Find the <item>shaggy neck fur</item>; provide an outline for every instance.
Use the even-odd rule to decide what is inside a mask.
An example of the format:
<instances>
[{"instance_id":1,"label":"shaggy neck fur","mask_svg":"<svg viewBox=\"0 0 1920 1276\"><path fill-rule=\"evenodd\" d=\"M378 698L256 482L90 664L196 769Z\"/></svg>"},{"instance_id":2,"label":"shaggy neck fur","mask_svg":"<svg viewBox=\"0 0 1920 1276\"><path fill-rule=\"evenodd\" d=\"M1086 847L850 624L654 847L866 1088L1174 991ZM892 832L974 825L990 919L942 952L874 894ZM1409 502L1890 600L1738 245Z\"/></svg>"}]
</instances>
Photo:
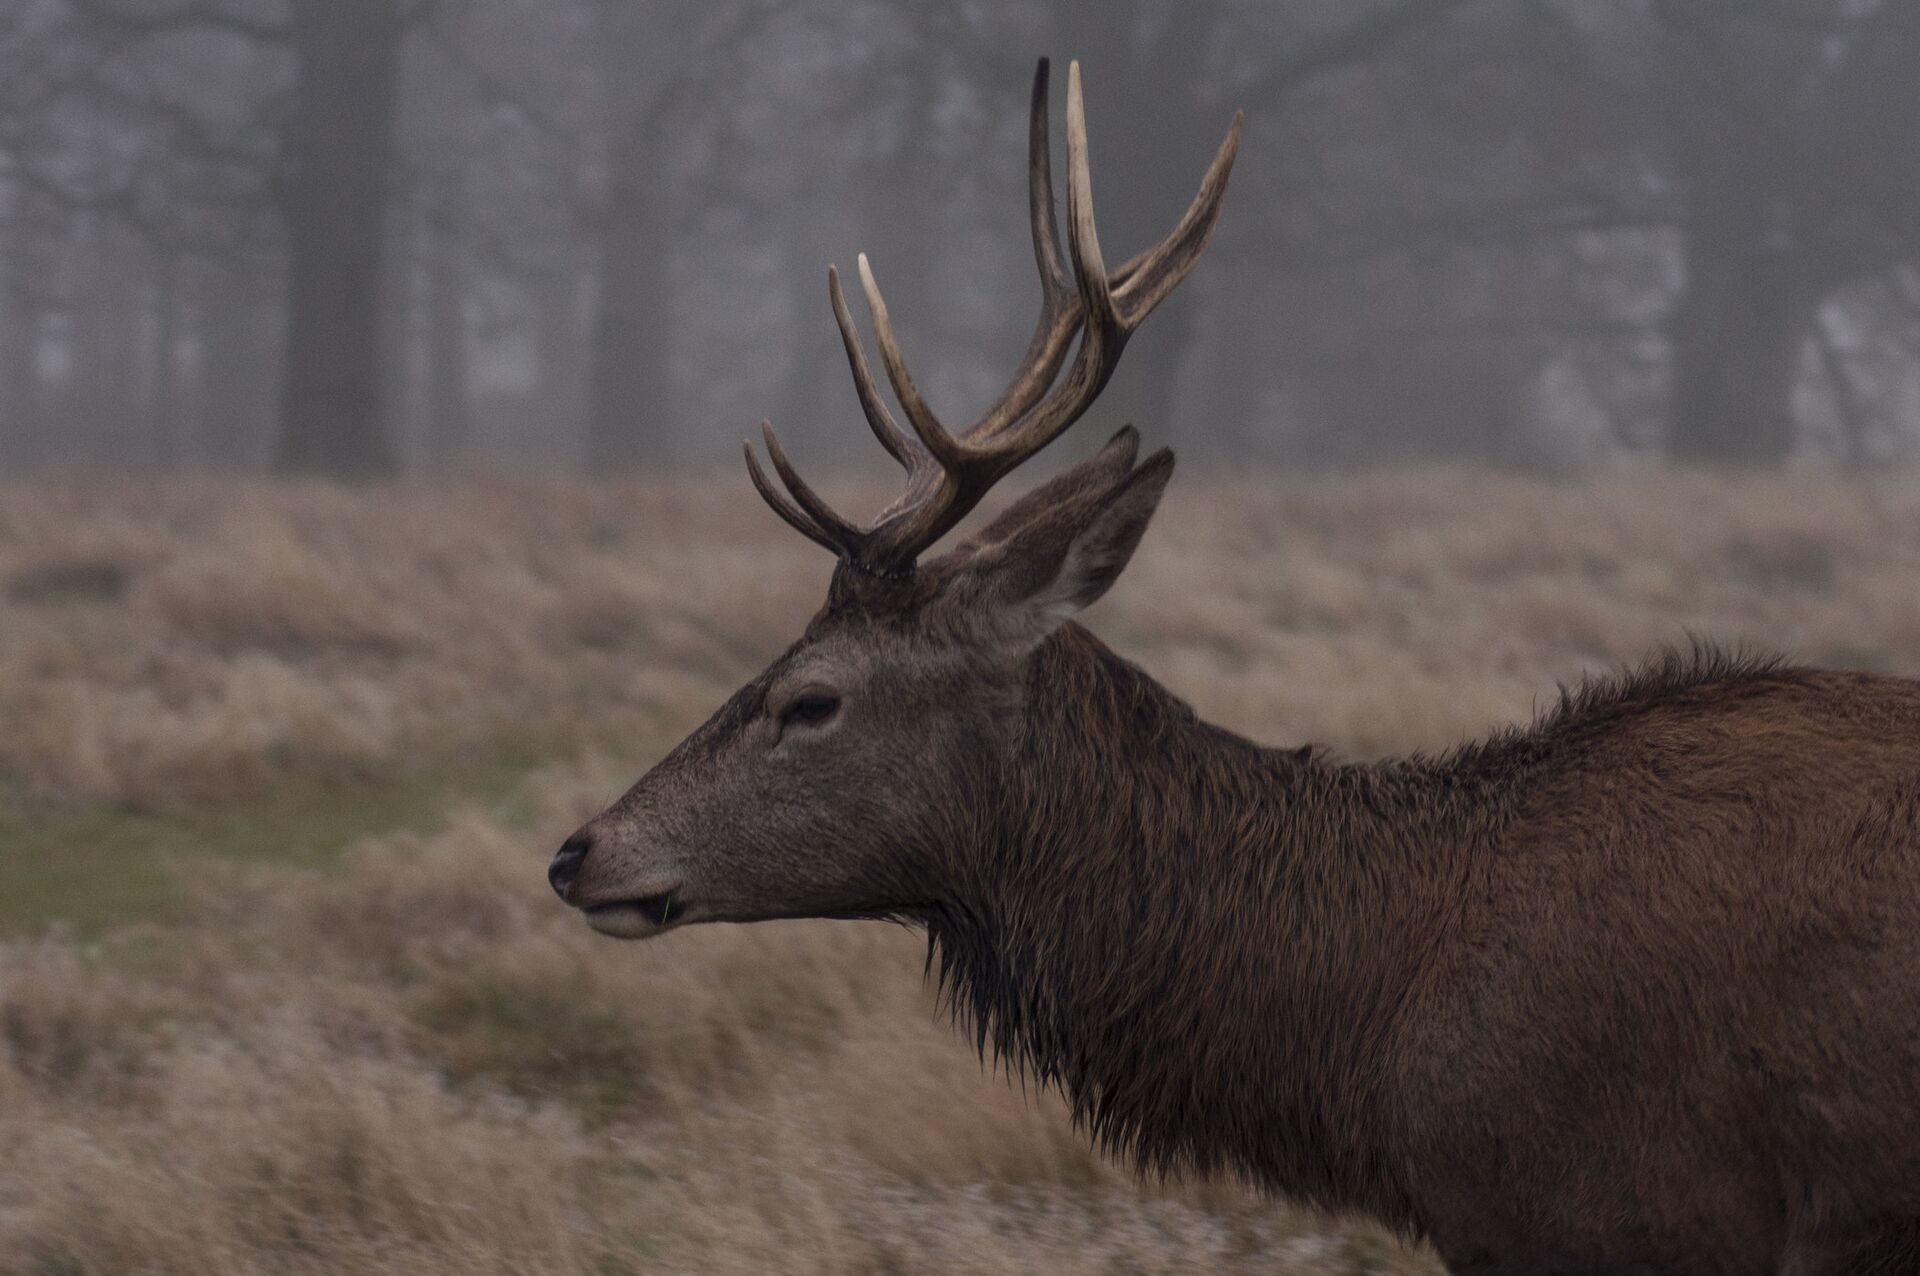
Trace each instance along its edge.
<instances>
[{"instance_id":1,"label":"shaggy neck fur","mask_svg":"<svg viewBox=\"0 0 1920 1276\"><path fill-rule=\"evenodd\" d=\"M983 777L950 897L927 915L931 954L956 1015L974 1029L978 1045L1022 1074L1061 1087L1098 1144L1155 1173L1231 1169L1264 1186L1331 1208L1357 1208L1412 1226L1419 1212L1386 1149L1396 1146L1395 1062L1405 1054L1408 1009L1451 930L1448 902L1460 899L1463 841L1475 835L1479 804L1449 767L1419 763L1337 767L1299 751L1268 750L1198 720L1187 706L1076 626L1065 627L1034 659L1021 749L1004 773Z\"/></svg>"}]
</instances>

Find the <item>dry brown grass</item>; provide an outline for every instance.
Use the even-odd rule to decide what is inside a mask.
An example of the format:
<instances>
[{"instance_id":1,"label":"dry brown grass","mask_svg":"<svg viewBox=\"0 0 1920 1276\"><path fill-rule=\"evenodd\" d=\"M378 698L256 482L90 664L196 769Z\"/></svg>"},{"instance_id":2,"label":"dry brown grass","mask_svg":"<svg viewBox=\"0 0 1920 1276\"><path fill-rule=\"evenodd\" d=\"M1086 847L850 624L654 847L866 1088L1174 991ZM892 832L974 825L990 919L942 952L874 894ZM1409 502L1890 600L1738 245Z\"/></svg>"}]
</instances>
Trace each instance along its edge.
<instances>
[{"instance_id":1,"label":"dry brown grass","mask_svg":"<svg viewBox=\"0 0 1920 1276\"><path fill-rule=\"evenodd\" d=\"M461 813L431 839L369 842L336 874L260 869L207 893L192 926L127 927L92 945L22 940L0 949L0 1255L0 1270L45 1273L461 1272L1182 1270L1414 1270L1366 1228L1331 1228L1219 1187L1153 1191L1094 1161L1051 1098L1027 1098L988 1075L931 1013L915 938L889 928L813 924L719 929L625 950L596 939L543 894L539 870L549 835L591 811L614 774L591 765L531 779L532 811L509 828L485 813Z\"/></svg>"},{"instance_id":2,"label":"dry brown grass","mask_svg":"<svg viewBox=\"0 0 1920 1276\"><path fill-rule=\"evenodd\" d=\"M821 590L826 565L726 479L715 485L492 484L433 490L117 485L0 494L0 790L159 811L239 806L290 786L546 757L514 794L451 812L438 832L368 840L335 872L208 863L186 920L122 927L95 939L23 934L0 946L0 1273L808 1271L1431 1271L1376 1234L1252 1201L1230 1185L1142 1186L1090 1157L1050 1096L1024 1096L984 1071L931 1012L917 938L892 928L801 924L709 929L629 948L594 939L543 890L546 851L798 630ZM1212 716L1271 741L1318 740L1355 753L1435 746L1528 714L1558 681L1694 631L1837 664L1920 670L1920 487L1667 476L1574 486L1436 474L1308 483L1184 482L1096 626Z\"/></svg>"}]
</instances>

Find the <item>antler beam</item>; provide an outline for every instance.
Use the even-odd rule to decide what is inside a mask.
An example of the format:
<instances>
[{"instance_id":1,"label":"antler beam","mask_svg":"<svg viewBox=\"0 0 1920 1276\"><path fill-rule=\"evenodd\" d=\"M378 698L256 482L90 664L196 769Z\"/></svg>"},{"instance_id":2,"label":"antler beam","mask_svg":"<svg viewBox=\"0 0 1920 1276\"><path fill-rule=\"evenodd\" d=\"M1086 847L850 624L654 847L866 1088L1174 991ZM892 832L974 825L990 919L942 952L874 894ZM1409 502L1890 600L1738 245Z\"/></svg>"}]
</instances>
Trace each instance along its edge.
<instances>
[{"instance_id":1,"label":"antler beam","mask_svg":"<svg viewBox=\"0 0 1920 1276\"><path fill-rule=\"evenodd\" d=\"M904 491L870 523L858 526L834 512L790 466L770 427L763 424L764 444L787 493L772 487L749 441L745 450L753 485L781 517L799 531L859 567L882 575L908 572L917 556L958 523L999 479L1050 443L1084 414L1112 376L1127 341L1150 312L1186 277L1211 239L1240 139L1243 117L1237 113L1189 208L1167 238L1109 274L1105 268L1094 217L1079 63L1069 66L1067 113L1067 203L1069 275L1061 260L1051 175L1048 98L1049 62L1041 58L1033 85L1030 122L1029 201L1034 252L1042 286L1042 306L1033 339L1011 379L984 416L957 435L945 427L922 397L900 350L884 300L864 253L857 261L883 368L912 431L903 430L888 408L870 368L834 269L828 270L831 302L863 411L882 447L907 471ZM1080 345L1064 378L1059 373L1077 333Z\"/></svg>"}]
</instances>

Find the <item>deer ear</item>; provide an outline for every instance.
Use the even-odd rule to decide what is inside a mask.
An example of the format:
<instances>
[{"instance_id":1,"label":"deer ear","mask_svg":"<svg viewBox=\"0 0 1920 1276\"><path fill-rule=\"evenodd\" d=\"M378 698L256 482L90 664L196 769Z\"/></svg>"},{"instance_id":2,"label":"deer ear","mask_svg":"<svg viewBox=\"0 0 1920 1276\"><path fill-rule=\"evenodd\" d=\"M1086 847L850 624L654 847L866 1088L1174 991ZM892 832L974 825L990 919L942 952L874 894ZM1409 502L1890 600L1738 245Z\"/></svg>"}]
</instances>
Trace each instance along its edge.
<instances>
[{"instance_id":1,"label":"deer ear","mask_svg":"<svg viewBox=\"0 0 1920 1276\"><path fill-rule=\"evenodd\" d=\"M1103 474L1108 481L1088 487L1048 509L1037 509L998 539L980 543L969 567L976 586L970 593L987 612L996 631L1035 642L1105 594L1132 557L1163 494L1175 464L1172 452L1162 449L1136 468ZM1086 466L1111 459L1112 444Z\"/></svg>"},{"instance_id":2,"label":"deer ear","mask_svg":"<svg viewBox=\"0 0 1920 1276\"><path fill-rule=\"evenodd\" d=\"M1133 471L1140 437L1132 425L1119 429L1097 453L1036 487L1018 499L980 531L975 539L977 544L1003 543L1011 539L1028 523L1085 500L1090 495L1104 495Z\"/></svg>"}]
</instances>

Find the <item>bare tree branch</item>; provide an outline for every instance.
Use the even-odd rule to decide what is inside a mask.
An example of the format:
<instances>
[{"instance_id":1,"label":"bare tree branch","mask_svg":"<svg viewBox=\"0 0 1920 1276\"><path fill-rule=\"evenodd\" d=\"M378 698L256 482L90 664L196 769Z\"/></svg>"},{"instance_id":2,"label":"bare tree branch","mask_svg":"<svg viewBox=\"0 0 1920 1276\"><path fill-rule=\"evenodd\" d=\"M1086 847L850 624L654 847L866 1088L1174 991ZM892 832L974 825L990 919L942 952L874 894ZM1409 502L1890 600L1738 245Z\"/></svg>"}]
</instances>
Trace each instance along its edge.
<instances>
[{"instance_id":1,"label":"bare tree branch","mask_svg":"<svg viewBox=\"0 0 1920 1276\"><path fill-rule=\"evenodd\" d=\"M1266 67L1235 87L1236 97L1249 105L1268 104L1294 93L1316 78L1362 63L1417 30L1447 18L1477 0L1399 0L1320 39Z\"/></svg>"},{"instance_id":2,"label":"bare tree branch","mask_svg":"<svg viewBox=\"0 0 1920 1276\"><path fill-rule=\"evenodd\" d=\"M288 23L268 20L218 7L212 3L186 4L155 12L133 11L112 0L63 0L73 11L102 28L122 36L143 39L189 29L226 31L261 43L284 44L291 38Z\"/></svg>"},{"instance_id":3,"label":"bare tree branch","mask_svg":"<svg viewBox=\"0 0 1920 1276\"><path fill-rule=\"evenodd\" d=\"M423 38L471 80L482 102L489 107L505 106L539 131L550 136L563 136L576 130L577 125L567 121L486 64L450 29L443 23L427 23L419 28Z\"/></svg>"}]
</instances>

